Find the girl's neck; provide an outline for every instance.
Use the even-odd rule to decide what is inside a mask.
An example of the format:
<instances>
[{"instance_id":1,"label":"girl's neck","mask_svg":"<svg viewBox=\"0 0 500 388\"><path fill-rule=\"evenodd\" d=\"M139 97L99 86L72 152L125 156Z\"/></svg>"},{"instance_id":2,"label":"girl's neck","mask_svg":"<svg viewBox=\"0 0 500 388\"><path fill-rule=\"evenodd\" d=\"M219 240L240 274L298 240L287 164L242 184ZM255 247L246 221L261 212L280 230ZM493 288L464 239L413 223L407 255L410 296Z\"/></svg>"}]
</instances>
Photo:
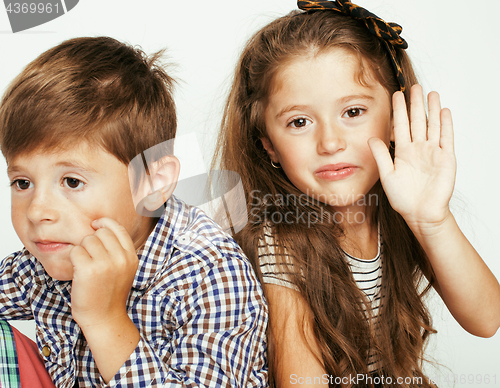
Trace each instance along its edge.
<instances>
[{"instance_id":1,"label":"girl's neck","mask_svg":"<svg viewBox=\"0 0 500 388\"><path fill-rule=\"evenodd\" d=\"M356 205L347 207L335 208L335 213L342 229L344 232L344 236L339 242L342 249L346 252L355 257L366 260L371 260L378 254L378 225L376 221L373 221L373 216L374 206L360 206Z\"/></svg>"}]
</instances>

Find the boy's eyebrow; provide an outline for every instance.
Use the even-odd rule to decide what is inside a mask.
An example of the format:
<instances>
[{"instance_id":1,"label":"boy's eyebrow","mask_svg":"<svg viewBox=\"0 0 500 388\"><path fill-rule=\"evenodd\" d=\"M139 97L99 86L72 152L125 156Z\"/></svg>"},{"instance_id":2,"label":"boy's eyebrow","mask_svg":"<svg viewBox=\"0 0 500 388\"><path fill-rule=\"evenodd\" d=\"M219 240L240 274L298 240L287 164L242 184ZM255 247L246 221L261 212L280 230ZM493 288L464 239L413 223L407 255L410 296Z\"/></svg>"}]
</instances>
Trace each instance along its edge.
<instances>
[{"instance_id":1,"label":"boy's eyebrow","mask_svg":"<svg viewBox=\"0 0 500 388\"><path fill-rule=\"evenodd\" d=\"M89 165L86 165L86 164L79 161L62 161L64 162L59 162L54 165L57 167L64 167L73 168L86 171L95 173L97 170ZM21 172L25 169L21 166L15 165L8 165L7 170L7 174L13 174L19 172Z\"/></svg>"},{"instance_id":2,"label":"boy's eyebrow","mask_svg":"<svg viewBox=\"0 0 500 388\"><path fill-rule=\"evenodd\" d=\"M7 168L7 174L13 174L19 171L20 171L20 167L19 169L18 166L8 165Z\"/></svg>"},{"instance_id":3,"label":"boy's eyebrow","mask_svg":"<svg viewBox=\"0 0 500 388\"><path fill-rule=\"evenodd\" d=\"M81 170L85 170L91 172L97 172L97 170L89 165L86 164L79 161L65 161L56 163L57 168L58 167L63 167L76 168Z\"/></svg>"}]
</instances>

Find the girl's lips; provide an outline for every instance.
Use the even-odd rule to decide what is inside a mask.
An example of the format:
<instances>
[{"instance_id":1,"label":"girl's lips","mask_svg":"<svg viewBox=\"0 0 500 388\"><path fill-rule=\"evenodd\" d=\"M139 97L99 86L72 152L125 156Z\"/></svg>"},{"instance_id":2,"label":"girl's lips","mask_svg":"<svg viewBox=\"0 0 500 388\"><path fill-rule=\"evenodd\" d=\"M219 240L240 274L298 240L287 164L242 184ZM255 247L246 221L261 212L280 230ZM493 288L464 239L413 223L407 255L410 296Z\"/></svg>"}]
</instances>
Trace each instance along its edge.
<instances>
[{"instance_id":1,"label":"girl's lips","mask_svg":"<svg viewBox=\"0 0 500 388\"><path fill-rule=\"evenodd\" d=\"M57 242L48 242L45 241L41 242L35 242L35 244L40 251L45 253L56 252L64 249L71 245L71 244L67 243Z\"/></svg>"},{"instance_id":2,"label":"girl's lips","mask_svg":"<svg viewBox=\"0 0 500 388\"><path fill-rule=\"evenodd\" d=\"M354 174L358 169L358 167L353 165L342 163L338 163L340 164L326 165L321 167L315 171L316 176L322 179L334 181L339 180L345 179L350 176Z\"/></svg>"}]
</instances>

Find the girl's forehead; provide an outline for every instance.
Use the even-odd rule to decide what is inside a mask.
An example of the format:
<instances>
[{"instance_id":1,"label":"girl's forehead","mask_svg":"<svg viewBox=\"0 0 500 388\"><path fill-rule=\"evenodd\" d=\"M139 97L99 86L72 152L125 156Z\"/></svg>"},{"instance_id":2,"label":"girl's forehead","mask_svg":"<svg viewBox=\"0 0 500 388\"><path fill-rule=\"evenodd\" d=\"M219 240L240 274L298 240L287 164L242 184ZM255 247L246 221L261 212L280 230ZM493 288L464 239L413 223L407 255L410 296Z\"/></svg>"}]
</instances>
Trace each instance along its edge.
<instances>
[{"instance_id":1,"label":"girl's forehead","mask_svg":"<svg viewBox=\"0 0 500 388\"><path fill-rule=\"evenodd\" d=\"M371 88L381 85L377 79L373 68L370 62L352 51L341 47L335 47L327 49L312 51L300 56L292 56L282 63L277 69L271 81L269 92L270 95L282 89L298 78L311 80L319 78L328 79L336 78L343 81L351 81L360 86Z\"/></svg>"}]
</instances>

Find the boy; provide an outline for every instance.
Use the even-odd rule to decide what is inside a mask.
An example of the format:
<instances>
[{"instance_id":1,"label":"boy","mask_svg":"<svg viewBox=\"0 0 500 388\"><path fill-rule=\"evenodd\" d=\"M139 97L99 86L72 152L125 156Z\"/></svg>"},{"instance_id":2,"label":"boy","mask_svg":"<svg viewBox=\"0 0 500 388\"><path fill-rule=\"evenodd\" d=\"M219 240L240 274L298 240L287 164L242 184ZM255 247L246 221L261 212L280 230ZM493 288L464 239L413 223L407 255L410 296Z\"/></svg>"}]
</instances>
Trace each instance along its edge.
<instances>
[{"instance_id":1,"label":"boy","mask_svg":"<svg viewBox=\"0 0 500 388\"><path fill-rule=\"evenodd\" d=\"M144 155L156 145L168 142L175 137L176 127L175 107L171 94L173 80L156 64L159 55L147 59L140 51L106 37L71 39L46 52L32 62L13 82L5 94L0 107L0 145L7 162L12 189L12 223L25 249L6 257L0 268L0 316L6 319L35 319L37 326L37 344L49 373L57 387L90 386L135 387L177 386L258 387L266 385L265 349L266 305L252 269L237 244L197 208L189 207L171 195L179 173L179 162L170 152L145 173L132 167L129 180L128 165L136 155ZM139 187L148 181L160 191L144 194L149 207L166 202L161 218L146 217L134 206Z\"/></svg>"}]
</instances>

